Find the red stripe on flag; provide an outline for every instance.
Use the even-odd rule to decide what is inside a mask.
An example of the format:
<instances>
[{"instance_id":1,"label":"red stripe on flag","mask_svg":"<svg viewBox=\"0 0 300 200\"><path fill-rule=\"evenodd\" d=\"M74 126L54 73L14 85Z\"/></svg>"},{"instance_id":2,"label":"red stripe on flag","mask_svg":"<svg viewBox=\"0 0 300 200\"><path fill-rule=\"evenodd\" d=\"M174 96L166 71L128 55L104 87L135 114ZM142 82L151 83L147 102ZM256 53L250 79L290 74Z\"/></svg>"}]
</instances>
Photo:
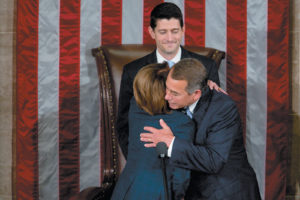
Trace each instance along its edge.
<instances>
[{"instance_id":1,"label":"red stripe on flag","mask_svg":"<svg viewBox=\"0 0 300 200\"><path fill-rule=\"evenodd\" d=\"M102 1L102 45L109 44L121 44L122 38L122 1L118 0L111 0L107 1Z\"/></svg>"},{"instance_id":2,"label":"red stripe on flag","mask_svg":"<svg viewBox=\"0 0 300 200\"><path fill-rule=\"evenodd\" d=\"M236 102L240 113L243 124L244 135L245 134L246 126L246 108L247 96L246 92L247 84L247 1L234 0L230 1L227 1L227 68L226 72L227 80L227 90L230 95Z\"/></svg>"},{"instance_id":3,"label":"red stripe on flag","mask_svg":"<svg viewBox=\"0 0 300 200\"><path fill-rule=\"evenodd\" d=\"M185 26L186 30L185 35L185 44L188 45L205 46L205 0L193 1L195 0L185 0Z\"/></svg>"},{"instance_id":4,"label":"red stripe on flag","mask_svg":"<svg viewBox=\"0 0 300 200\"><path fill-rule=\"evenodd\" d=\"M80 0L61 1L60 8L60 49L59 72L59 149L59 193L60 199L69 199L70 196L79 192L79 94L79 84L80 62Z\"/></svg>"},{"instance_id":5,"label":"red stripe on flag","mask_svg":"<svg viewBox=\"0 0 300 200\"><path fill-rule=\"evenodd\" d=\"M16 146L16 198L21 200L26 199L30 200L32 199L39 200L38 179L38 110L38 63L38 15L39 1L23 0L18 0L17 9L17 33L16 76Z\"/></svg>"},{"instance_id":6,"label":"red stripe on flag","mask_svg":"<svg viewBox=\"0 0 300 200\"><path fill-rule=\"evenodd\" d=\"M143 43L146 44L155 44L155 40L152 39L149 33L148 28L150 25L150 17L152 9L157 5L163 2L163 0L153 0L151 1L144 1L144 6L143 29Z\"/></svg>"},{"instance_id":7,"label":"red stripe on flag","mask_svg":"<svg viewBox=\"0 0 300 200\"><path fill-rule=\"evenodd\" d=\"M276 199L285 199L286 186L287 158L288 137L289 111L289 65L288 61L289 53L288 55L289 45L289 1L272 0L268 2L268 41L267 45L268 49L267 56L268 54L267 64L268 62L267 77L268 81L267 88L268 93L267 94L267 137L266 160L266 174L265 199L275 200Z\"/></svg>"}]
</instances>

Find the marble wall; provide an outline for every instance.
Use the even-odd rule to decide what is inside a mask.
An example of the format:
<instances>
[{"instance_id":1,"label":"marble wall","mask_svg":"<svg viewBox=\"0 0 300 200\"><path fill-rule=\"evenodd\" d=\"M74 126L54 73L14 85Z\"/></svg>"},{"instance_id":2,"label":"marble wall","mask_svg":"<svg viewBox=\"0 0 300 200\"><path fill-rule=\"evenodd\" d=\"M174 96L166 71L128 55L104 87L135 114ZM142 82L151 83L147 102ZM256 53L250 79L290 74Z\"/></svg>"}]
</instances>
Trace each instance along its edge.
<instances>
[{"instance_id":1,"label":"marble wall","mask_svg":"<svg viewBox=\"0 0 300 200\"><path fill-rule=\"evenodd\" d=\"M0 77L0 200L6 200L13 199L12 193L13 189L12 181L13 155L13 147L14 119L14 108L13 104L14 100L14 91L15 51L15 38L16 30L14 26L15 22L15 14L16 0L0 0L0 70L1 68ZM291 120L292 118L290 138L288 170L287 185L287 199L292 200L300 199L300 49L300 0L290 0L291 7L290 42L291 90Z\"/></svg>"}]
</instances>

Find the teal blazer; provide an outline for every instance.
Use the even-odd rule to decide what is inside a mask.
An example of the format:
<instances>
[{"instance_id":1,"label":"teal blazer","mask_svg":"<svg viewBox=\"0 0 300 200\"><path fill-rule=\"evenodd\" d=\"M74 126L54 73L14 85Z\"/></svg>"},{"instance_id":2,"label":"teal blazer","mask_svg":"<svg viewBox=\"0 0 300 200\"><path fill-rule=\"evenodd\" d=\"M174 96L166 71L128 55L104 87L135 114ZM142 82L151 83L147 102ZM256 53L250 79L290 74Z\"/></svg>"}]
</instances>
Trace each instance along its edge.
<instances>
[{"instance_id":1,"label":"teal blazer","mask_svg":"<svg viewBox=\"0 0 300 200\"><path fill-rule=\"evenodd\" d=\"M139 199L148 200L164 199L165 195L164 191L163 176L161 168L161 163L155 148L145 148L144 143L140 141L140 133L144 132L144 126L150 126L160 128L159 119L163 119L170 127L176 137L186 141L192 143L195 126L193 121L183 113L177 111L173 111L169 114L152 116L139 108L133 98L130 103L129 116L129 140L127 161L124 169L117 183L112 196L112 200L120 200L124 199L129 200L135 200ZM168 163L167 159L167 174L169 193L172 199L181 199L184 195L189 183L190 171L182 168L178 168Z\"/></svg>"}]
</instances>

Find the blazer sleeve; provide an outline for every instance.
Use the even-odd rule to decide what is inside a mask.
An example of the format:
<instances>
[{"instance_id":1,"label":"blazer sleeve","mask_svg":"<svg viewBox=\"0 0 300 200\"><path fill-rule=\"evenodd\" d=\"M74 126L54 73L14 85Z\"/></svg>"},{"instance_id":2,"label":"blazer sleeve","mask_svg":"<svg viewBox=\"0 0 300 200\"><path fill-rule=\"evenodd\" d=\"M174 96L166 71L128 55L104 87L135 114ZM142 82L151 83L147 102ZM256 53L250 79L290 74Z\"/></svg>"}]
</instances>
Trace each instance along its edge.
<instances>
[{"instance_id":1,"label":"blazer sleeve","mask_svg":"<svg viewBox=\"0 0 300 200\"><path fill-rule=\"evenodd\" d=\"M201 127L197 126L198 128L195 136L196 140L194 143L178 138L174 140L173 148L170 160L171 162L180 167L203 172L208 173L217 173L224 165L227 161L229 157L230 151L233 145L234 140L242 138L241 127L239 115L236 107L233 102L225 102L221 107L216 108L212 111L216 114L210 113L210 119L204 122L208 124L201 124ZM205 138L203 143L197 143L197 137L200 135Z\"/></svg>"},{"instance_id":2,"label":"blazer sleeve","mask_svg":"<svg viewBox=\"0 0 300 200\"><path fill-rule=\"evenodd\" d=\"M190 170L173 166L171 182L172 199L180 200L181 199L185 196L185 193L189 184L190 178ZM182 125L180 122L180 125L174 128L173 127L173 132L176 137L188 142L192 142L195 130L195 125L193 121L186 116L184 114L184 118L176 120L182 122Z\"/></svg>"},{"instance_id":3,"label":"blazer sleeve","mask_svg":"<svg viewBox=\"0 0 300 200\"><path fill-rule=\"evenodd\" d=\"M190 178L190 170L177 167L175 167L173 171L172 184L171 186L172 190L172 199L179 200L183 198L184 197L189 184Z\"/></svg>"}]
</instances>

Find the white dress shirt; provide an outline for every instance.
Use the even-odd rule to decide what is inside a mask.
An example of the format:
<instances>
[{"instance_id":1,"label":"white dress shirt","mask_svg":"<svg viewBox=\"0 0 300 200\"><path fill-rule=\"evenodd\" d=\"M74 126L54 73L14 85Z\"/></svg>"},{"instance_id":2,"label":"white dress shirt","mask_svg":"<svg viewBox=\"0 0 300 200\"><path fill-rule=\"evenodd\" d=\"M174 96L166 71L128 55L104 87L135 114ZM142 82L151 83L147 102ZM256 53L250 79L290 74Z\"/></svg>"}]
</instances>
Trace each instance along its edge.
<instances>
[{"instance_id":1,"label":"white dress shirt","mask_svg":"<svg viewBox=\"0 0 300 200\"><path fill-rule=\"evenodd\" d=\"M177 53L174 58L173 57L170 61L174 62L175 63L179 62L180 61L182 52L181 47L180 47ZM165 61L169 61L163 57L158 51L159 50L156 50L157 62L159 63L163 63Z\"/></svg>"}]
</instances>

